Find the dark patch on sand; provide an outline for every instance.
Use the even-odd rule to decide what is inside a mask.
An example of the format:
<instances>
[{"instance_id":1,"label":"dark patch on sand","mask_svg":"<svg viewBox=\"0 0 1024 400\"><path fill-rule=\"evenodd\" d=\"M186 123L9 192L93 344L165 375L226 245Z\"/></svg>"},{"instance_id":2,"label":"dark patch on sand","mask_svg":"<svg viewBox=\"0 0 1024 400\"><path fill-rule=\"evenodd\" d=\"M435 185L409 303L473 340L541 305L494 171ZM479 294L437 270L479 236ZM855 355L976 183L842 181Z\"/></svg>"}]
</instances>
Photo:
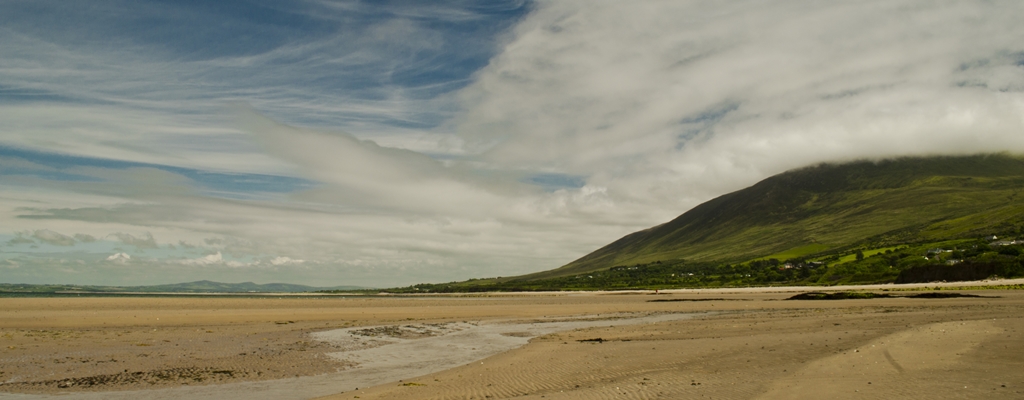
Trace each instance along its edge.
<instances>
[{"instance_id":1,"label":"dark patch on sand","mask_svg":"<svg viewBox=\"0 0 1024 400\"><path fill-rule=\"evenodd\" d=\"M80 377L21 382L10 382L0 384L0 390L38 388L81 389L88 389L92 388L109 390L119 386L135 384L152 385L172 384L185 385L195 383L211 383L225 381L235 378L243 378L260 375L258 371L246 370L235 370L207 367L203 368L195 367L183 367L148 371L124 372L113 374L105 374Z\"/></svg>"},{"instance_id":2,"label":"dark patch on sand","mask_svg":"<svg viewBox=\"0 0 1024 400\"><path fill-rule=\"evenodd\" d=\"M965 297L978 298L997 298L1000 296L984 296L952 292L931 292L927 293L924 293L907 296L904 297L913 298L961 298Z\"/></svg>"},{"instance_id":3,"label":"dark patch on sand","mask_svg":"<svg viewBox=\"0 0 1024 400\"><path fill-rule=\"evenodd\" d=\"M730 301L730 299L718 298L698 298L696 299L661 299L647 300L647 302L692 302L713 301ZM732 299L731 301L734 301L737 299Z\"/></svg>"},{"instance_id":4,"label":"dark patch on sand","mask_svg":"<svg viewBox=\"0 0 1024 400\"><path fill-rule=\"evenodd\" d=\"M867 292L837 292L833 293L813 292L808 292L795 295L786 299L787 300L835 300L858 299L888 298L895 297L888 294L882 294Z\"/></svg>"},{"instance_id":5,"label":"dark patch on sand","mask_svg":"<svg viewBox=\"0 0 1024 400\"><path fill-rule=\"evenodd\" d=\"M965 297L980 298L984 297L989 298L993 298L990 296L981 296L977 295L953 292L933 292L902 296L897 296L889 294L866 292L837 292L833 293L813 292L808 292L795 295L785 300L836 300L859 299L892 298L921 298L930 299L953 298L961 298Z\"/></svg>"}]
</instances>

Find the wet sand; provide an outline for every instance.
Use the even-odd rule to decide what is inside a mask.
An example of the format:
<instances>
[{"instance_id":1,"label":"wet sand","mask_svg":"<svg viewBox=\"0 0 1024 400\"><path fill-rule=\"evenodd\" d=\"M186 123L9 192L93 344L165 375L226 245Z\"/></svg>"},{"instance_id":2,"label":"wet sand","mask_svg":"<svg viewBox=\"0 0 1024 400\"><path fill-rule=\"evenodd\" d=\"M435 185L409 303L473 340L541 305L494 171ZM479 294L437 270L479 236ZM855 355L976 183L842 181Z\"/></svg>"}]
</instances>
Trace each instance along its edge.
<instances>
[{"instance_id":1,"label":"wet sand","mask_svg":"<svg viewBox=\"0 0 1024 400\"><path fill-rule=\"evenodd\" d=\"M1024 398L1024 290L961 291L1000 298L904 299L782 301L794 292L777 288L772 290L676 291L668 293L598 293L356 298L0 298L0 398L315 398L360 399L641 398L805 398L825 396L836 398Z\"/></svg>"}]
</instances>

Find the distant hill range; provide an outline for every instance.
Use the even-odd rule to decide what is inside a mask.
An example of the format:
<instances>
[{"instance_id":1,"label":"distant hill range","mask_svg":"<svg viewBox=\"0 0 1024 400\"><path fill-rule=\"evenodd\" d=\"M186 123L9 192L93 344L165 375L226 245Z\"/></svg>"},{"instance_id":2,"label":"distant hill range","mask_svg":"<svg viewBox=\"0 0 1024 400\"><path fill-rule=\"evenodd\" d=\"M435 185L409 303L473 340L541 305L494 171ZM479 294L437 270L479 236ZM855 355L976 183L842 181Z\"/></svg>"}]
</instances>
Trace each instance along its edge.
<instances>
[{"instance_id":1,"label":"distant hill range","mask_svg":"<svg viewBox=\"0 0 1024 400\"><path fill-rule=\"evenodd\" d=\"M1024 158L1005 154L992 155L903 158L874 162L864 161L841 164L822 164L789 171L766 179L750 187L712 199L686 212L672 221L628 235L557 269L508 279L524 281L556 278L604 270L614 267L684 259L690 261L743 262L762 257L809 256L833 253L858 247L868 248L899 244L974 237L998 233L1018 234L1024 230Z\"/></svg>"},{"instance_id":2,"label":"distant hill range","mask_svg":"<svg viewBox=\"0 0 1024 400\"><path fill-rule=\"evenodd\" d=\"M225 283L203 280L194 282L160 285L138 286L94 286L72 285L43 285L21 284L0 284L0 292L17 293L43 293L76 292L115 293L130 292L153 293L294 293L324 291L340 291L369 289L365 287L352 286L318 287L280 283L258 284L252 282L232 283Z\"/></svg>"}]
</instances>

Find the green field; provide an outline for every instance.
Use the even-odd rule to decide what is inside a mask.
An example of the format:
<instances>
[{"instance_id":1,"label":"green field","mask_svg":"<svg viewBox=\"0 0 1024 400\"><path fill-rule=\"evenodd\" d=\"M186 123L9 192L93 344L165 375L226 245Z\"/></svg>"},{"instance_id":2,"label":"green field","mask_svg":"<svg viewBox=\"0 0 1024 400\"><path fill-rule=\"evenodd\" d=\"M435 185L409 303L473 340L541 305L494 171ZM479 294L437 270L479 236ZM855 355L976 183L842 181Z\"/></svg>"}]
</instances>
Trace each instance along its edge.
<instances>
[{"instance_id":1,"label":"green field","mask_svg":"<svg viewBox=\"0 0 1024 400\"><path fill-rule=\"evenodd\" d=\"M868 257L880 254L883 254L887 251L892 251L906 247L904 246L890 246L888 247L874 249L864 250L863 249L862 253L864 257ZM833 264L840 264L848 262L855 261L857 256L856 252L839 257Z\"/></svg>"},{"instance_id":2,"label":"green field","mask_svg":"<svg viewBox=\"0 0 1024 400\"><path fill-rule=\"evenodd\" d=\"M822 244L812 244L790 249L785 251L758 258L758 260L767 260L772 259L783 260L787 260L799 258L812 254L821 253L830 249L830 246Z\"/></svg>"}]
</instances>

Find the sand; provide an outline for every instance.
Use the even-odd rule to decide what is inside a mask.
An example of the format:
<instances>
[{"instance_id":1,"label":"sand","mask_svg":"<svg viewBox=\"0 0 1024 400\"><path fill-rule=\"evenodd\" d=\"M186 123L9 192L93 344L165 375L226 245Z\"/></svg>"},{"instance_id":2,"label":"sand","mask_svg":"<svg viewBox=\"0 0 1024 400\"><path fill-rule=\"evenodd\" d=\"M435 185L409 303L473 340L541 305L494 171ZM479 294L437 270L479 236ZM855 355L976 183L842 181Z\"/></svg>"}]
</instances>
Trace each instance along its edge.
<instances>
[{"instance_id":1,"label":"sand","mask_svg":"<svg viewBox=\"0 0 1024 400\"><path fill-rule=\"evenodd\" d=\"M0 298L0 399L81 398L247 398L422 399L785 398L1024 398L1024 290L961 291L996 298L908 299L904 298L820 301L783 301L794 293L792 289L608 293L348 298L344 297L227 298Z\"/></svg>"}]
</instances>

